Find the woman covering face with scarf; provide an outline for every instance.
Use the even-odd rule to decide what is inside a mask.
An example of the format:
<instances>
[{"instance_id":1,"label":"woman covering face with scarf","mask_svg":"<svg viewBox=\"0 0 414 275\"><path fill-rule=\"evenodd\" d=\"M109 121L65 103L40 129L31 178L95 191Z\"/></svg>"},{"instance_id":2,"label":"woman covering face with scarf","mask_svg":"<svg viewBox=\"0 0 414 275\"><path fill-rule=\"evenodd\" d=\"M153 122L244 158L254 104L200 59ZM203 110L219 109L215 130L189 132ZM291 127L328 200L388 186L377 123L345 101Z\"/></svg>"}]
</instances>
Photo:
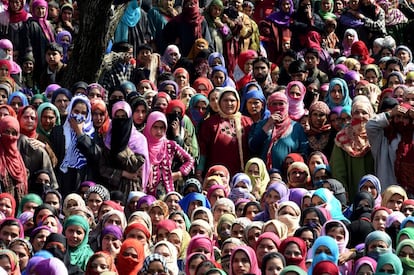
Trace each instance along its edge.
<instances>
[{"instance_id":1,"label":"woman covering face with scarf","mask_svg":"<svg viewBox=\"0 0 414 275\"><path fill-rule=\"evenodd\" d=\"M308 142L302 126L289 118L288 111L289 107L288 100L285 94L279 92L275 92L268 97L268 108L271 114L267 120L263 120L258 123L251 132L249 136L249 146L252 151L259 154L266 163L267 169L276 168L281 170L283 161L287 154L295 152L307 155L308 149Z\"/></svg>"}]
</instances>

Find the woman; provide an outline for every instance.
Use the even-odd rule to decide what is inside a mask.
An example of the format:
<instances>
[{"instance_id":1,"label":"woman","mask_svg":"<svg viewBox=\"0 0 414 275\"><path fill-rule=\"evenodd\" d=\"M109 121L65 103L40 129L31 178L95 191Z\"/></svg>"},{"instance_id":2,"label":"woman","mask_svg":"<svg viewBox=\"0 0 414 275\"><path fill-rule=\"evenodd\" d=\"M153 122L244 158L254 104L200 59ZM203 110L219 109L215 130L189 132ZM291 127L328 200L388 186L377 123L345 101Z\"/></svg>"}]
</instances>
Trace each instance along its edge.
<instances>
[{"instance_id":1,"label":"woman","mask_svg":"<svg viewBox=\"0 0 414 275\"><path fill-rule=\"evenodd\" d=\"M288 100L285 94L278 92L269 95L267 104L271 115L267 120L263 120L255 125L249 135L249 146L252 151L257 154L260 154L262 160L264 160L268 169L275 168L281 170L283 161L287 154L293 152L297 152L307 156L308 150L308 142L302 126L298 123L290 119L288 115Z\"/></svg>"},{"instance_id":2,"label":"woman","mask_svg":"<svg viewBox=\"0 0 414 275\"><path fill-rule=\"evenodd\" d=\"M19 204L24 195L28 194L28 177L26 168L22 157L17 146L17 144L20 132L20 127L17 119L11 116L7 116L0 120L0 176L2 192L6 192L10 194L14 197L16 203Z\"/></svg>"},{"instance_id":3,"label":"woman","mask_svg":"<svg viewBox=\"0 0 414 275\"><path fill-rule=\"evenodd\" d=\"M28 106L29 104L28 100L25 94L19 91L16 91L9 95L7 103L9 105L13 108L16 114L17 114L20 107Z\"/></svg>"},{"instance_id":4,"label":"woman","mask_svg":"<svg viewBox=\"0 0 414 275\"><path fill-rule=\"evenodd\" d=\"M262 159L258 158L252 158L246 163L244 172L249 176L253 186L252 194L257 198L261 198L270 182L270 178L265 164Z\"/></svg>"},{"instance_id":5,"label":"woman","mask_svg":"<svg viewBox=\"0 0 414 275\"><path fill-rule=\"evenodd\" d=\"M330 162L334 179L335 178L344 184L352 201L357 191L357 187L354 183L359 181L362 177L368 173L374 173L374 161L370 151L371 147L368 138L365 126L368 121L374 114L372 106L367 97L363 96L356 96L353 101L351 112L352 119L350 125L345 126L345 128L338 133L335 139L335 145L332 153Z\"/></svg>"},{"instance_id":6,"label":"woman","mask_svg":"<svg viewBox=\"0 0 414 275\"><path fill-rule=\"evenodd\" d=\"M256 243L256 247L255 248L258 264L258 265L262 267L262 265L266 263L263 262L265 255L271 252L277 252L279 248L281 242L279 238L275 233L271 232L263 232L259 237Z\"/></svg>"},{"instance_id":7,"label":"woman","mask_svg":"<svg viewBox=\"0 0 414 275\"><path fill-rule=\"evenodd\" d=\"M52 129L56 126L60 126L61 124L60 116L59 111L55 105L49 102L45 102L40 105L37 110L37 114L39 121L37 125L36 132L39 134L38 139L46 143L50 144L50 136Z\"/></svg>"},{"instance_id":8,"label":"woman","mask_svg":"<svg viewBox=\"0 0 414 275\"><path fill-rule=\"evenodd\" d=\"M209 101L205 95L201 94L195 94L190 99L188 108L186 112L187 115L191 120L195 127L197 132L198 132L199 126L200 124L204 119L206 115L207 108L209 104Z\"/></svg>"},{"instance_id":9,"label":"woman","mask_svg":"<svg viewBox=\"0 0 414 275\"><path fill-rule=\"evenodd\" d=\"M290 0L284 0L279 2L279 8L277 12L272 13L262 21L259 24L259 29L262 36L264 36L264 46L268 54L268 57L271 62L277 62L285 47L285 43L289 43L292 34L289 28L294 10L294 2Z\"/></svg>"},{"instance_id":10,"label":"woman","mask_svg":"<svg viewBox=\"0 0 414 275\"><path fill-rule=\"evenodd\" d=\"M87 265L88 260L93 254L93 250L88 246L89 225L86 219L81 216L73 215L66 219L64 225L64 233L67 239L68 248L70 257L70 263L78 266L83 270L85 270Z\"/></svg>"},{"instance_id":11,"label":"woman","mask_svg":"<svg viewBox=\"0 0 414 275\"><path fill-rule=\"evenodd\" d=\"M414 270L414 263L412 259L412 255L414 254L414 240L410 239L408 239L401 241L398 245L396 250L396 254L399 258L402 263L403 269L404 270L402 274L405 275L411 274Z\"/></svg>"},{"instance_id":12,"label":"woman","mask_svg":"<svg viewBox=\"0 0 414 275\"><path fill-rule=\"evenodd\" d=\"M17 275L21 274L20 271L18 256L11 250L7 249L4 249L0 250L0 256L1 262L0 267L2 267L2 269L7 270L7 274L13 275Z\"/></svg>"},{"instance_id":13,"label":"woman","mask_svg":"<svg viewBox=\"0 0 414 275\"><path fill-rule=\"evenodd\" d=\"M380 231L376 230L367 235L365 242L364 254L369 257L377 261L378 262L380 256L385 254L388 253L392 253L392 241L390 237L387 233Z\"/></svg>"},{"instance_id":14,"label":"woman","mask_svg":"<svg viewBox=\"0 0 414 275\"><path fill-rule=\"evenodd\" d=\"M218 114L213 115L202 123L199 133L200 161L197 170L197 175L201 175L206 168L216 164L221 164L227 167L227 168L232 175L243 170L248 155L247 140L247 136L252 123L251 119L242 115L239 111L240 105L240 101L238 93L234 88L226 87L221 92L219 96L219 110ZM224 157L222 153L223 151L232 152Z\"/></svg>"},{"instance_id":15,"label":"woman","mask_svg":"<svg viewBox=\"0 0 414 275\"><path fill-rule=\"evenodd\" d=\"M45 56L46 52L46 48L48 44L55 41L55 33L52 26L47 20L48 16L48 2L44 0L34 0L31 5L32 17L28 19L22 31L24 38L21 42L19 52L26 53L30 48L35 60L36 67L43 68L47 65Z\"/></svg>"},{"instance_id":16,"label":"woman","mask_svg":"<svg viewBox=\"0 0 414 275\"><path fill-rule=\"evenodd\" d=\"M101 147L104 143L104 139L109 129L110 124L110 120L108 111L105 102L101 99L93 99L91 102L92 119L94 128L95 128L95 134L94 139Z\"/></svg>"},{"instance_id":17,"label":"woman","mask_svg":"<svg viewBox=\"0 0 414 275\"><path fill-rule=\"evenodd\" d=\"M265 222L276 218L277 210L280 203L286 202L289 198L289 188L281 181L277 181L279 182L274 182L266 188L266 193L265 191L263 199L264 205L264 210L256 215L254 219L256 221L261 221Z\"/></svg>"},{"instance_id":18,"label":"woman","mask_svg":"<svg viewBox=\"0 0 414 275\"><path fill-rule=\"evenodd\" d=\"M108 253L99 251L95 253L89 258L87 266L85 271L85 275L95 275L100 274L103 272L117 272L115 265L114 260Z\"/></svg>"},{"instance_id":19,"label":"woman","mask_svg":"<svg viewBox=\"0 0 414 275\"><path fill-rule=\"evenodd\" d=\"M249 90L242 99L241 110L242 114L246 116L251 117L254 123L261 121L259 120L267 119L270 115L270 113L268 109L267 110L266 100L265 96L264 96L262 91L256 90Z\"/></svg>"},{"instance_id":20,"label":"woman","mask_svg":"<svg viewBox=\"0 0 414 275\"><path fill-rule=\"evenodd\" d=\"M301 239L296 237L289 237L282 241L280 245L279 250L284 256L286 260L286 264L289 265L294 265L299 266L302 270L306 271L307 269L306 265L305 265L307 250L305 242Z\"/></svg>"},{"instance_id":21,"label":"woman","mask_svg":"<svg viewBox=\"0 0 414 275\"><path fill-rule=\"evenodd\" d=\"M131 238L125 240L122 245L120 252L116 261L116 266L119 274L132 275L138 274L143 266L145 257L144 252L144 248L141 242L136 239Z\"/></svg>"},{"instance_id":22,"label":"woman","mask_svg":"<svg viewBox=\"0 0 414 275\"><path fill-rule=\"evenodd\" d=\"M101 160L100 170L101 174L106 180L108 185L116 188L126 194L129 194L130 191L136 191L141 190L148 180L150 169L150 165L148 153L148 145L144 136L133 127L132 112L129 104L124 101L119 101L112 106L112 120L107 134L105 138L105 146Z\"/></svg>"},{"instance_id":23,"label":"woman","mask_svg":"<svg viewBox=\"0 0 414 275\"><path fill-rule=\"evenodd\" d=\"M134 125L137 130L142 133L143 129L145 128L147 117L150 111L150 109L144 97L139 96L130 102L132 111L132 117Z\"/></svg>"},{"instance_id":24,"label":"woman","mask_svg":"<svg viewBox=\"0 0 414 275\"><path fill-rule=\"evenodd\" d=\"M329 122L328 117L330 113L330 110L327 104L322 101L318 101L311 104L309 108L309 120L310 130L306 131L307 136L309 141L309 145L312 151L322 151L325 155L330 156L334 144L335 132L331 127L331 125ZM310 172L313 174L313 171Z\"/></svg>"},{"instance_id":25,"label":"woman","mask_svg":"<svg viewBox=\"0 0 414 275\"><path fill-rule=\"evenodd\" d=\"M289 107L288 113L290 118L295 121L299 121L305 114L305 109L304 102L303 102L306 92L306 87L299 81L290 81L286 88L286 92L285 92L288 99L288 103Z\"/></svg>"},{"instance_id":26,"label":"woman","mask_svg":"<svg viewBox=\"0 0 414 275\"><path fill-rule=\"evenodd\" d=\"M286 265L286 262L284 257L281 253L277 252L268 252L263 258L263 260L261 266L260 264L261 268L262 275L282 274L280 272L283 270Z\"/></svg>"},{"instance_id":27,"label":"woman","mask_svg":"<svg viewBox=\"0 0 414 275\"><path fill-rule=\"evenodd\" d=\"M331 110L335 107L340 106L344 107L346 106L350 106L352 102L352 101L349 95L348 85L347 84L343 79L339 78L333 78L330 82L329 84L328 93L327 93L325 101Z\"/></svg>"},{"instance_id":28,"label":"woman","mask_svg":"<svg viewBox=\"0 0 414 275\"><path fill-rule=\"evenodd\" d=\"M143 267L139 272L138 274L142 275L153 274L172 274L169 270L168 268L166 259L162 255L158 254L152 254L147 257L146 257L144 262ZM137 273L131 273L132 274L130 275L135 274Z\"/></svg>"},{"instance_id":29,"label":"woman","mask_svg":"<svg viewBox=\"0 0 414 275\"><path fill-rule=\"evenodd\" d=\"M349 221L342 213L342 207L341 203L333 194L329 189L325 188L319 188L313 193L311 201L312 201L312 205L319 206L321 206L321 208L325 208L329 212L333 219L341 221L348 225Z\"/></svg>"},{"instance_id":30,"label":"woman","mask_svg":"<svg viewBox=\"0 0 414 275\"><path fill-rule=\"evenodd\" d=\"M0 14L0 27L1 31L12 43L16 49L20 49L20 45L21 41L20 34L26 21L29 19L30 15L25 9L25 0L14 1L9 3L8 9L4 11Z\"/></svg>"},{"instance_id":31,"label":"woman","mask_svg":"<svg viewBox=\"0 0 414 275\"><path fill-rule=\"evenodd\" d=\"M339 251L338 246L335 241L334 238L327 236L320 236L315 242L313 246L312 247L312 257L311 257L313 260L311 266L308 270L308 274L312 274L314 268L319 262L324 261L329 261L333 263L334 264L338 264L339 256Z\"/></svg>"},{"instance_id":32,"label":"woman","mask_svg":"<svg viewBox=\"0 0 414 275\"><path fill-rule=\"evenodd\" d=\"M87 178L90 171L87 163L96 159L97 151L90 147L87 141L93 138L94 130L92 120L91 109L89 99L83 95L73 97L67 109L69 114L63 126L53 128L50 138L52 147L58 159L58 164L55 172L63 195L65 196L75 190L79 184Z\"/></svg>"},{"instance_id":33,"label":"woman","mask_svg":"<svg viewBox=\"0 0 414 275\"><path fill-rule=\"evenodd\" d=\"M261 274L261 272L257 262L255 251L251 247L247 246L237 246L232 252L230 260L230 275L243 274Z\"/></svg>"},{"instance_id":34,"label":"woman","mask_svg":"<svg viewBox=\"0 0 414 275\"><path fill-rule=\"evenodd\" d=\"M164 256L168 270L171 275L178 275L179 271L177 264L177 255L178 251L174 245L168 241L159 241L154 247L154 254L158 254Z\"/></svg>"},{"instance_id":35,"label":"woman","mask_svg":"<svg viewBox=\"0 0 414 275\"><path fill-rule=\"evenodd\" d=\"M222 53L224 50L225 39L229 37L231 34L229 27L224 23L223 23L221 19L224 8L223 2L220 0L214 0L205 8L204 12L204 16L207 22L211 37L212 41L211 47L215 53L216 52Z\"/></svg>"},{"instance_id":36,"label":"woman","mask_svg":"<svg viewBox=\"0 0 414 275\"><path fill-rule=\"evenodd\" d=\"M215 88L216 87L229 87L236 88L234 81L229 77L226 67L219 65L217 65L212 68L211 76L211 80Z\"/></svg>"},{"instance_id":37,"label":"woman","mask_svg":"<svg viewBox=\"0 0 414 275\"><path fill-rule=\"evenodd\" d=\"M361 273L366 273L371 272L373 275L375 271L377 266L377 262L373 259L369 257L365 256L359 259L355 262L353 272L350 274L355 275L357 275Z\"/></svg>"},{"instance_id":38,"label":"woman","mask_svg":"<svg viewBox=\"0 0 414 275\"><path fill-rule=\"evenodd\" d=\"M146 126L144 130L144 134L148 142L148 148L150 149L149 156L150 163L152 167L149 177L148 183L143 185L143 189L147 193L159 197L164 195L174 190L173 182L189 174L193 168L194 160L186 151L175 142L171 141L166 138L167 120L164 114L155 110L148 117ZM180 164L179 171L175 172L171 171L174 160L175 157L181 162Z\"/></svg>"},{"instance_id":39,"label":"woman","mask_svg":"<svg viewBox=\"0 0 414 275\"><path fill-rule=\"evenodd\" d=\"M401 186L397 185L390 185L385 189L381 195L382 197L381 206L386 207L392 211L400 211L402 206L402 204L408 197L406 192Z\"/></svg>"},{"instance_id":40,"label":"woman","mask_svg":"<svg viewBox=\"0 0 414 275\"><path fill-rule=\"evenodd\" d=\"M393 252L389 252L382 255L378 258L376 271L375 274L379 275L384 274L388 274L403 275L404 270L401 262L397 255L396 256Z\"/></svg>"},{"instance_id":41,"label":"woman","mask_svg":"<svg viewBox=\"0 0 414 275\"><path fill-rule=\"evenodd\" d=\"M381 192L381 184L378 178L375 176L371 174L367 174L361 178L358 188L359 192L364 191L370 193L375 201L375 207L377 207L381 206L381 199L382 201Z\"/></svg>"},{"instance_id":42,"label":"woman","mask_svg":"<svg viewBox=\"0 0 414 275\"><path fill-rule=\"evenodd\" d=\"M11 242L9 246L9 249L14 252L18 256L19 260L19 267L21 271L24 271L32 254L33 251L31 243L27 240L18 238Z\"/></svg>"}]
</instances>

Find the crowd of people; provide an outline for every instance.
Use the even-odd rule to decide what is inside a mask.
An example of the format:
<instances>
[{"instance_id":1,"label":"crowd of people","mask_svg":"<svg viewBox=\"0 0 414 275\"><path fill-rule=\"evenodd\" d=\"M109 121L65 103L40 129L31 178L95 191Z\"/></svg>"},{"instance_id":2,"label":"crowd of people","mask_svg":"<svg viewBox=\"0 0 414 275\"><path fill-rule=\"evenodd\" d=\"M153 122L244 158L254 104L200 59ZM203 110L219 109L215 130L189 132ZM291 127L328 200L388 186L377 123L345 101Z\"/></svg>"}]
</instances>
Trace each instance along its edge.
<instances>
[{"instance_id":1,"label":"crowd of people","mask_svg":"<svg viewBox=\"0 0 414 275\"><path fill-rule=\"evenodd\" d=\"M113 11L124 10L102 60L103 64L95 83L85 83L81 74L77 83L65 84L65 75L78 73L69 71L67 64L74 58L73 49L82 29L77 0L8 0L0 3L0 274L62 275L67 274L259 275L329 275L414 274L414 93L414 68L413 57L414 1L356 0L262 0L250 1L144 0L114 1Z\"/></svg>"}]
</instances>

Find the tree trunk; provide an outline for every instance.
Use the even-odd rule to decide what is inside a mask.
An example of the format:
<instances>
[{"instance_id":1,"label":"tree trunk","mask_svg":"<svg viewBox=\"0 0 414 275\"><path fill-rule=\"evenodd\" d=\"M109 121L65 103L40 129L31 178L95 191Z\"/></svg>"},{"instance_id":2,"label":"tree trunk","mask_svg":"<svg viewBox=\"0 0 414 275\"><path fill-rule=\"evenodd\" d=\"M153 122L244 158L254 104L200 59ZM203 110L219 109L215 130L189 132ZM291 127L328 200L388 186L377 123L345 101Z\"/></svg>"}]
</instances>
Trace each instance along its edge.
<instances>
[{"instance_id":1,"label":"tree trunk","mask_svg":"<svg viewBox=\"0 0 414 275\"><path fill-rule=\"evenodd\" d=\"M74 48L68 66L63 82L63 86L70 88L76 81L84 81L88 83L92 83L97 81L104 54L109 41L113 36L117 25L126 7L126 4L117 6L114 13L111 7L113 0L90 0L86 1L78 1L79 17L79 32L76 41L74 41Z\"/></svg>"}]
</instances>

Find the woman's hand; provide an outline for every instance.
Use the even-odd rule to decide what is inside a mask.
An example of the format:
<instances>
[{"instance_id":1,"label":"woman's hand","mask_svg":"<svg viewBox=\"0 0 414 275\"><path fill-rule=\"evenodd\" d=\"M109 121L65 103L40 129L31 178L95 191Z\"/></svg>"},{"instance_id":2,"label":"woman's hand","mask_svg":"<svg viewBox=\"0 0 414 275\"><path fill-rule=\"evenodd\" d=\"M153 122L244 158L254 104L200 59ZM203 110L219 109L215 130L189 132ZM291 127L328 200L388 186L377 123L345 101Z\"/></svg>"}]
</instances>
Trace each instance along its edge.
<instances>
[{"instance_id":1,"label":"woman's hand","mask_svg":"<svg viewBox=\"0 0 414 275\"><path fill-rule=\"evenodd\" d=\"M79 136L83 134L83 130L84 122L78 123L75 118L73 118L73 117L69 119L69 123L71 127L77 135L78 136Z\"/></svg>"},{"instance_id":2,"label":"woman's hand","mask_svg":"<svg viewBox=\"0 0 414 275\"><path fill-rule=\"evenodd\" d=\"M174 120L171 124L172 132L174 136L175 137L179 136L180 128L179 122L178 120Z\"/></svg>"},{"instance_id":3,"label":"woman's hand","mask_svg":"<svg viewBox=\"0 0 414 275\"><path fill-rule=\"evenodd\" d=\"M172 173L173 181L176 181L182 178L182 175L180 171L176 172L174 172Z\"/></svg>"}]
</instances>

